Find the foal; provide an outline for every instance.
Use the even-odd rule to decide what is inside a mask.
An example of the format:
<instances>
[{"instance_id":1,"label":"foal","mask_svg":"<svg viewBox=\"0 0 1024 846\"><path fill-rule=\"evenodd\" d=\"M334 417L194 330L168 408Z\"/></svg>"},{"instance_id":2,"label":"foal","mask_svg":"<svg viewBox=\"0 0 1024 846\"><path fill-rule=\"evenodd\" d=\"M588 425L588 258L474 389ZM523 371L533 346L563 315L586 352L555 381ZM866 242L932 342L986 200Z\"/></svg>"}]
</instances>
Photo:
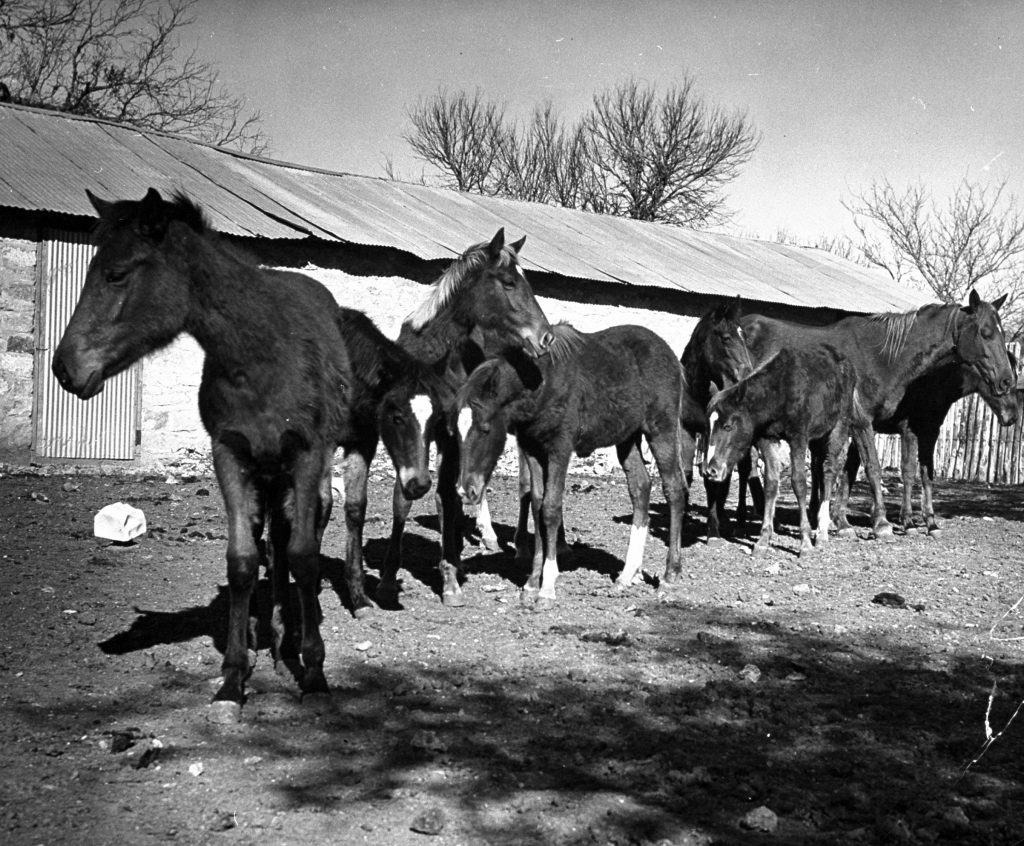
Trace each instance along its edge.
<instances>
[{"instance_id":1,"label":"foal","mask_svg":"<svg viewBox=\"0 0 1024 846\"><path fill-rule=\"evenodd\" d=\"M649 521L650 479L641 454L641 437L645 436L657 464L670 510L669 548L665 581L677 580L681 572L680 533L687 492L681 461L680 409L683 392L682 372L669 345L644 327L619 326L591 334L580 333L567 324L553 326L555 338L550 355L533 363L521 355L488 360L473 372L458 397L462 465L461 492L465 503L478 504L503 448L507 432L513 432L530 471L532 512L536 530L532 571L524 588L524 599L548 608L556 601L557 547L567 469L572 453L585 457L598 448L615 445L626 476L633 508L633 520L624 569L617 579L619 586L630 586L641 569Z\"/></svg>"},{"instance_id":2,"label":"foal","mask_svg":"<svg viewBox=\"0 0 1024 846\"><path fill-rule=\"evenodd\" d=\"M787 440L790 448L791 476L799 512L801 540L800 555L813 551L807 508L806 455L809 447L812 455L812 482L818 507L816 540L819 547L828 542L830 500L851 433L861 447L872 439L871 422L860 404L853 365L833 347L825 345L797 350L782 350L746 378L715 395L708 408L711 430L707 455L706 476L713 481L725 480L739 459L759 439ZM764 516L761 533L754 547L755 554L767 549L771 541L779 482L777 470L766 475ZM865 468L872 481L881 478L877 460ZM865 450L864 455L875 456L874 450Z\"/></svg>"}]
</instances>

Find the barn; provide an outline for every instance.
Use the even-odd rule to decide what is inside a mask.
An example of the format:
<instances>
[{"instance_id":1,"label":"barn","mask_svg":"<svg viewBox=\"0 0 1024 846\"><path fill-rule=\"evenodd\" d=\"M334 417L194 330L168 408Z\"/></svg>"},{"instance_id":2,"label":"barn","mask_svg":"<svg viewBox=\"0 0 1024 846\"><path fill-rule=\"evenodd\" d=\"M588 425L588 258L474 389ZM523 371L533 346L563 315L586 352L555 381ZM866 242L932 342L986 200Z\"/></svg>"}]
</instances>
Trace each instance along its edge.
<instances>
[{"instance_id":1,"label":"barn","mask_svg":"<svg viewBox=\"0 0 1024 846\"><path fill-rule=\"evenodd\" d=\"M909 310L924 302L922 294L895 286L886 276L817 250L591 214L539 204L509 201L251 157L171 135L21 106L0 103L0 363L0 461L15 464L158 466L183 450L207 447L195 404L203 355L193 340L184 337L112 380L102 394L86 403L62 391L49 371L52 352L74 308L91 254L89 235L94 218L85 190L107 199L140 198L150 186L166 194L181 190L204 206L213 226L268 265L302 270L326 284L340 303L365 310L391 337L447 263L471 244L488 238L501 226L511 239L527 235L522 262L550 320L569 320L585 332L624 322L651 326L680 353L697 319L722 298L742 297L748 309L809 322L828 322L844 314Z\"/></svg>"}]
</instances>

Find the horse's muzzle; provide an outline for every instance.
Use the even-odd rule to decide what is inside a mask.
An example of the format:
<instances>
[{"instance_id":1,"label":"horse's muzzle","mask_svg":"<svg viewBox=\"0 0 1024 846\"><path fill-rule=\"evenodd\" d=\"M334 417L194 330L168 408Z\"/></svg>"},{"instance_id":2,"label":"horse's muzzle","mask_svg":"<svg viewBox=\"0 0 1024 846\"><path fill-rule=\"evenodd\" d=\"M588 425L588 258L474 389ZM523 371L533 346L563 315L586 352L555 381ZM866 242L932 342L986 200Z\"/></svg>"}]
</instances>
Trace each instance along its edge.
<instances>
[{"instance_id":1,"label":"horse's muzzle","mask_svg":"<svg viewBox=\"0 0 1024 846\"><path fill-rule=\"evenodd\" d=\"M75 378L67 366L59 349L52 362L51 369L55 377L62 388L83 400L87 400L100 393L103 387L103 371L97 370L90 371L83 381Z\"/></svg>"}]
</instances>

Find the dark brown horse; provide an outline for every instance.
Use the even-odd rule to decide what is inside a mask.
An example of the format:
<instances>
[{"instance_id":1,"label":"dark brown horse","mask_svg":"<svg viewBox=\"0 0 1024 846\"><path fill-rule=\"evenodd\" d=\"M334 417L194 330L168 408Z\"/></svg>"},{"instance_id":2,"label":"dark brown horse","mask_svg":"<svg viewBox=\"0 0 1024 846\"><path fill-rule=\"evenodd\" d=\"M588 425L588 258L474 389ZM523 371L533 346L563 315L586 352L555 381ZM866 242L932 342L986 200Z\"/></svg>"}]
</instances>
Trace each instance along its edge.
<instances>
[{"instance_id":1,"label":"dark brown horse","mask_svg":"<svg viewBox=\"0 0 1024 846\"><path fill-rule=\"evenodd\" d=\"M782 349L796 349L830 344L854 366L862 406L874 423L891 418L912 382L934 369L950 362L960 362L974 367L990 387L994 395L1002 396L1013 387L1015 377L1008 358L998 311L1005 299L1005 295L990 303L982 300L973 289L967 306L930 304L909 312L847 317L828 326L809 326L752 314L740 320L754 364L765 361ZM876 536L890 538L893 530L885 519L881 486L873 491L873 528ZM778 460L772 449L767 451L765 462ZM836 522L842 527L846 516L836 513Z\"/></svg>"},{"instance_id":2,"label":"dark brown horse","mask_svg":"<svg viewBox=\"0 0 1024 846\"><path fill-rule=\"evenodd\" d=\"M700 436L707 438L708 428L706 409L714 393L735 384L753 371L753 366L740 323L741 301L738 296L715 306L698 321L684 350L681 359L689 394L693 401L685 407L683 423L690 440ZM725 503L729 489L729 477L719 481L704 477L707 507L707 543L712 546L720 542L725 519ZM691 473L691 464L686 464L686 470Z\"/></svg>"},{"instance_id":3,"label":"dark brown horse","mask_svg":"<svg viewBox=\"0 0 1024 846\"><path fill-rule=\"evenodd\" d=\"M915 530L913 495L918 470L921 487L921 516L923 524L929 535L937 536L940 530L934 514L932 487L934 475L934 450L943 422L953 404L962 398L976 392L992 410L1001 426L1011 426L1021 417L1021 392L1015 389L999 396L995 395L988 384L972 367L953 362L941 366L911 383L892 417L875 423L875 431L884 434L899 434L901 445L901 473L903 485L900 519L905 532ZM855 444L850 450L846 466L847 486L841 490L840 496L845 497L861 463ZM836 513L845 522L845 500L837 502ZM1016 358L1009 352L1011 365L1017 370ZM840 529L849 526L841 523Z\"/></svg>"},{"instance_id":4,"label":"dark brown horse","mask_svg":"<svg viewBox=\"0 0 1024 846\"><path fill-rule=\"evenodd\" d=\"M290 664L304 693L327 691L317 597L320 541L331 508L331 463L338 444L355 450L368 439L358 424L360 391L378 378L358 376L342 333L343 319L329 290L305 275L264 270L210 230L199 208L182 195L168 203L152 188L141 201L106 202L89 195L100 217L95 237L98 250L90 264L80 300L54 356L53 370L62 387L86 400L100 392L106 379L185 332L195 337L205 354L199 397L200 417L211 438L214 466L228 513L227 565L230 606L222 684L214 699L236 711L244 700L244 684L251 671L250 601L264 555L262 537L267 529L274 602L275 659ZM291 615L287 595L289 573L297 585L301 620L300 666L289 656ZM400 388L388 400L403 409L403 443L419 441L408 388ZM398 469L408 496L426 490L426 465L413 471ZM379 427L394 455L401 449L388 428Z\"/></svg>"},{"instance_id":5,"label":"dark brown horse","mask_svg":"<svg viewBox=\"0 0 1024 846\"><path fill-rule=\"evenodd\" d=\"M595 333L579 333L566 323L554 326L555 338L551 354L535 364L518 355L488 360L474 371L458 396L459 428L462 438L461 494L468 505L480 502L509 432L513 432L530 471L535 539L532 572L524 588L524 598L547 606L555 601L555 581L558 575L557 546L567 469L572 453L585 457L600 447L615 446L626 477L633 508L633 520L624 568L618 579L619 586L628 587L639 574L649 525L650 479L641 454L641 438L646 438L658 467L670 512L669 549L664 579L675 582L681 573L680 534L687 489L681 463L680 407L684 391L681 368L667 343L645 327L617 326Z\"/></svg>"},{"instance_id":6,"label":"dark brown horse","mask_svg":"<svg viewBox=\"0 0 1024 846\"><path fill-rule=\"evenodd\" d=\"M492 240L471 246L442 274L425 300L402 326L398 342L406 352L433 370L439 382L438 409L425 431L425 439L436 444L439 455L435 498L441 526L441 598L445 605L456 607L466 603L460 582L463 518L462 504L456 490L459 474L459 444L452 417L456 392L465 382L470 372L487 357L525 348L531 355L543 355L552 340L551 328L517 259L526 239L505 245L503 229L499 229ZM396 488L391 542L379 575L378 596L389 601L399 592L397 574L401 564L401 540L409 509L408 499Z\"/></svg>"}]
</instances>

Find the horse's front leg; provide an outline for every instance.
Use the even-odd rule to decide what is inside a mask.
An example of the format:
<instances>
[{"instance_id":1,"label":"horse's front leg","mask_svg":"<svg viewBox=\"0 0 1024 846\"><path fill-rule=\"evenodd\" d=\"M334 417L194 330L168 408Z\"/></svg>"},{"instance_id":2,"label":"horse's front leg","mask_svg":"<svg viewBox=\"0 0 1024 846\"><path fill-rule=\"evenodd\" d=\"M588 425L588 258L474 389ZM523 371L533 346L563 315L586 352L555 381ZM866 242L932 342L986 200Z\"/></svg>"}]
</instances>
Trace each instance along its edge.
<instances>
[{"instance_id":1,"label":"horse's front leg","mask_svg":"<svg viewBox=\"0 0 1024 846\"><path fill-rule=\"evenodd\" d=\"M290 519L290 530L286 550L288 566L296 585L299 601L302 628L300 648L304 671L299 683L303 694L329 692L324 672L325 648L320 632L321 611L318 599L320 568L320 548L317 536L317 520L319 512L319 480L324 461L329 461L332 450L325 455L325 448L304 451L296 459L292 473L291 506L287 512ZM346 510L348 506L348 496L346 492Z\"/></svg>"},{"instance_id":2,"label":"horse's front leg","mask_svg":"<svg viewBox=\"0 0 1024 846\"><path fill-rule=\"evenodd\" d=\"M518 477L518 495L519 511L514 539L515 553L515 559L517 563L531 561L533 554L529 526L530 513L532 508L532 480L530 463L521 447L518 451L519 472Z\"/></svg>"},{"instance_id":3,"label":"horse's front leg","mask_svg":"<svg viewBox=\"0 0 1024 846\"><path fill-rule=\"evenodd\" d=\"M399 591L398 572L402 564L404 528L413 502L405 497L400 481L396 479L393 494L393 520L390 538L384 560L380 568L380 579L377 589L377 598L380 603L396 604Z\"/></svg>"},{"instance_id":4,"label":"horse's front leg","mask_svg":"<svg viewBox=\"0 0 1024 846\"><path fill-rule=\"evenodd\" d=\"M449 607L461 607L467 603L460 583L461 569L462 527L464 516L461 499L457 489L459 474L459 448L456 440L439 426L437 442L438 452L438 477L435 499L441 527L441 546L442 555L439 567L441 578L441 596L443 604Z\"/></svg>"},{"instance_id":5,"label":"horse's front leg","mask_svg":"<svg viewBox=\"0 0 1024 846\"><path fill-rule=\"evenodd\" d=\"M250 629L249 624L251 598L262 559L260 543L265 521L264 500L254 481L252 472L223 444L214 441L212 452L215 471L225 502L228 526L227 573L229 596L228 636L222 667L223 682L214 697L215 702L230 703L237 711L244 701L244 684L252 669L249 646Z\"/></svg>"},{"instance_id":6,"label":"horse's front leg","mask_svg":"<svg viewBox=\"0 0 1024 846\"><path fill-rule=\"evenodd\" d=\"M752 554L757 555L769 550L774 531L775 513L779 489L781 470L778 444L773 441L764 440L758 443L758 447L764 461L765 466L763 490L764 500L761 531L752 549Z\"/></svg>"},{"instance_id":7,"label":"horse's front leg","mask_svg":"<svg viewBox=\"0 0 1024 846\"><path fill-rule=\"evenodd\" d=\"M919 436L917 449L919 470L922 491L921 496L921 506L922 518L930 538L937 538L941 536L941 530L935 516L933 502L933 492L934 454L935 446L938 436L938 430L923 433Z\"/></svg>"},{"instance_id":8,"label":"horse's front leg","mask_svg":"<svg viewBox=\"0 0 1024 846\"><path fill-rule=\"evenodd\" d=\"M345 578L353 615L357 618L365 617L375 606L366 594L363 558L363 534L367 504L367 487L369 466L376 448L376 442L346 447L343 466L345 493L344 509L346 524L346 549Z\"/></svg>"},{"instance_id":9,"label":"horse's front leg","mask_svg":"<svg viewBox=\"0 0 1024 846\"><path fill-rule=\"evenodd\" d=\"M806 438L797 438L789 441L791 469L791 482L796 499L799 517L799 528L801 541L799 555L806 555L814 550L810 534L810 523L807 512L807 469L806 465L808 445Z\"/></svg>"},{"instance_id":10,"label":"horse's front leg","mask_svg":"<svg viewBox=\"0 0 1024 846\"><path fill-rule=\"evenodd\" d=\"M521 600L523 604L532 605L537 601L542 583L545 552L542 513L545 487L544 483L546 468L537 457L527 456L528 476L530 484L529 499L529 506L535 530L533 540L531 571L523 587Z\"/></svg>"},{"instance_id":11,"label":"horse's front leg","mask_svg":"<svg viewBox=\"0 0 1024 846\"><path fill-rule=\"evenodd\" d=\"M853 437L863 461L865 473L868 479L873 496L872 519L874 537L884 542L892 542L894 538L892 526L886 518L886 514L880 464L875 446L873 429L870 423L854 424Z\"/></svg>"},{"instance_id":12,"label":"horse's front leg","mask_svg":"<svg viewBox=\"0 0 1024 846\"><path fill-rule=\"evenodd\" d=\"M661 437L654 437L650 442L652 453L654 454L662 481L663 493L669 505L670 522L669 533L669 549L663 581L667 583L678 581L682 574L681 545L682 524L688 496L688 487L685 475L679 462L680 452L672 447L672 439Z\"/></svg>"},{"instance_id":13,"label":"horse's front leg","mask_svg":"<svg viewBox=\"0 0 1024 846\"><path fill-rule=\"evenodd\" d=\"M901 501L900 521L905 532L916 532L913 504L913 496L916 478L918 473L917 458L919 447L917 436L911 431L908 420L902 420L899 426L900 443L901 475L903 486ZM922 501L922 514L924 509Z\"/></svg>"}]
</instances>

